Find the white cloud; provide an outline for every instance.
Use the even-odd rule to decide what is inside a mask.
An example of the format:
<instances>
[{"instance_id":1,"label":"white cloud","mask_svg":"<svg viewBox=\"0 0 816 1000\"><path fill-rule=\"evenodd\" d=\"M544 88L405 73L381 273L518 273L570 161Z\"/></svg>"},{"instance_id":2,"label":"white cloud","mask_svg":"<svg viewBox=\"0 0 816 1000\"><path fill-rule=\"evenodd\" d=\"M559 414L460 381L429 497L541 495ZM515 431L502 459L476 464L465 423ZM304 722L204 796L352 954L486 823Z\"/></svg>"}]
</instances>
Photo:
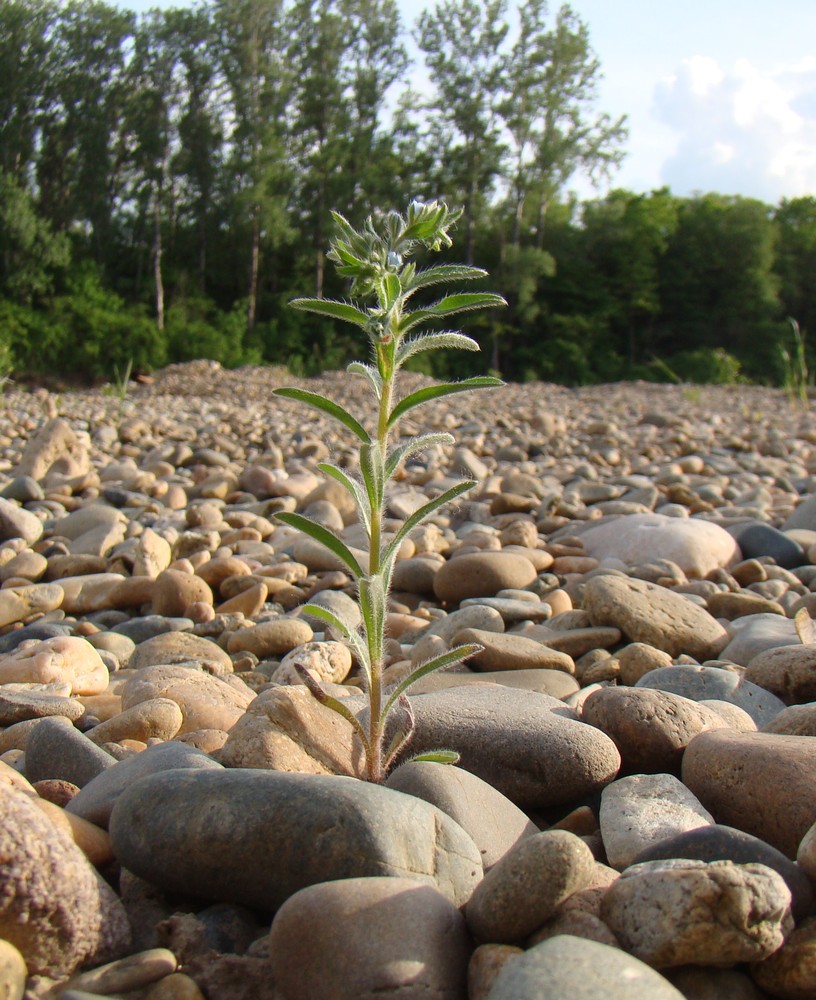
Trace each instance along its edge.
<instances>
[{"instance_id":1,"label":"white cloud","mask_svg":"<svg viewBox=\"0 0 816 1000\"><path fill-rule=\"evenodd\" d=\"M724 68L716 59L697 55L683 61L675 74L661 81L656 87L654 114L663 125L672 128L677 136L676 150L662 163L662 180L681 196L696 190L743 194L774 203L780 199L816 193L816 59L810 58L773 70L760 69L746 58L737 59L731 68Z\"/></svg>"}]
</instances>

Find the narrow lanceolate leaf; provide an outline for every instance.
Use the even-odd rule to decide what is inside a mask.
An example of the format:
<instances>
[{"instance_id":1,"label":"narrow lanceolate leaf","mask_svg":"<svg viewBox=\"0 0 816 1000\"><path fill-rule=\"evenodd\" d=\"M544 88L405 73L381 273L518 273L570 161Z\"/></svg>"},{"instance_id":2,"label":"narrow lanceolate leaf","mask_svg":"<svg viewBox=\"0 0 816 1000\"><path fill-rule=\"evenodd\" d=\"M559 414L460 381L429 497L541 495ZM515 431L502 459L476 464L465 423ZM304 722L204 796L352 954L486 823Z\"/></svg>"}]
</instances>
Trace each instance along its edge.
<instances>
[{"instance_id":1,"label":"narrow lanceolate leaf","mask_svg":"<svg viewBox=\"0 0 816 1000\"><path fill-rule=\"evenodd\" d=\"M368 738L362 725L349 709L342 702L326 693L308 672L302 664L295 662L294 667L312 696L321 704L335 712L347 721L357 734L366 750L369 746Z\"/></svg>"},{"instance_id":2,"label":"narrow lanceolate leaf","mask_svg":"<svg viewBox=\"0 0 816 1000\"><path fill-rule=\"evenodd\" d=\"M359 592L359 602L366 632L372 665L372 669L376 669L376 665L381 662L382 654L382 641L384 634L385 610L386 612L384 587L383 578L376 576L360 577L358 582Z\"/></svg>"},{"instance_id":3,"label":"narrow lanceolate leaf","mask_svg":"<svg viewBox=\"0 0 816 1000\"><path fill-rule=\"evenodd\" d=\"M463 312L507 305L503 297L494 293L460 293L448 296L431 305L406 314L400 324L399 332L401 335L418 325L427 321L446 317Z\"/></svg>"},{"instance_id":4,"label":"narrow lanceolate leaf","mask_svg":"<svg viewBox=\"0 0 816 1000\"><path fill-rule=\"evenodd\" d=\"M384 719L393 705L410 687L423 677L446 666L454 665L473 655L482 651L483 647L472 643L458 646L423 663L401 681L389 696L384 706L382 715Z\"/></svg>"},{"instance_id":5,"label":"narrow lanceolate leaf","mask_svg":"<svg viewBox=\"0 0 816 1000\"><path fill-rule=\"evenodd\" d=\"M347 546L329 530L311 519L296 513L283 512L274 514L278 520L295 528L308 535L328 549L341 560L358 580L363 575L363 571L358 562Z\"/></svg>"},{"instance_id":6,"label":"narrow lanceolate leaf","mask_svg":"<svg viewBox=\"0 0 816 1000\"><path fill-rule=\"evenodd\" d=\"M472 480L467 480L455 485L429 501L412 514L403 524L397 532L386 550L383 562L387 563L392 559L402 542L413 529L420 524L439 508L473 488L477 484Z\"/></svg>"},{"instance_id":7,"label":"narrow lanceolate leaf","mask_svg":"<svg viewBox=\"0 0 816 1000\"><path fill-rule=\"evenodd\" d=\"M434 399L456 393L483 388L501 387L504 383L500 379L488 376L480 376L453 383L445 383L423 388L403 398L394 408L391 412L388 419L388 427L391 428L408 411L421 404Z\"/></svg>"},{"instance_id":8,"label":"narrow lanceolate leaf","mask_svg":"<svg viewBox=\"0 0 816 1000\"><path fill-rule=\"evenodd\" d=\"M459 349L471 351L480 351L480 346L476 341L466 335L452 331L433 334L428 334L418 337L408 338L402 341L398 350L396 359L399 366L412 356L426 351L440 349Z\"/></svg>"},{"instance_id":9,"label":"narrow lanceolate leaf","mask_svg":"<svg viewBox=\"0 0 816 1000\"><path fill-rule=\"evenodd\" d=\"M343 486L353 499L358 509L366 530L370 533L370 509L367 496L361 485L338 466L330 463L319 463L317 468Z\"/></svg>"},{"instance_id":10,"label":"narrow lanceolate leaf","mask_svg":"<svg viewBox=\"0 0 816 1000\"><path fill-rule=\"evenodd\" d=\"M401 286L399 278L395 272L390 272L383 275L381 283L381 305L384 311L389 310L397 299L401 293Z\"/></svg>"},{"instance_id":11,"label":"narrow lanceolate leaf","mask_svg":"<svg viewBox=\"0 0 816 1000\"><path fill-rule=\"evenodd\" d=\"M363 442L368 444L371 440L369 435L358 421L340 405L316 393L292 387L286 387L273 390L274 394L286 398L290 398L306 404L327 414L336 419L349 429Z\"/></svg>"},{"instance_id":12,"label":"narrow lanceolate leaf","mask_svg":"<svg viewBox=\"0 0 816 1000\"><path fill-rule=\"evenodd\" d=\"M308 603L300 609L305 613L324 622L338 631L346 640L355 652L370 683L370 665L367 647L356 628L344 620L338 615L321 605Z\"/></svg>"},{"instance_id":13,"label":"narrow lanceolate leaf","mask_svg":"<svg viewBox=\"0 0 816 1000\"><path fill-rule=\"evenodd\" d=\"M349 303L326 299L298 298L290 301L289 305L296 309L313 313L344 321L365 329L369 322L371 316Z\"/></svg>"},{"instance_id":14,"label":"narrow lanceolate leaf","mask_svg":"<svg viewBox=\"0 0 816 1000\"><path fill-rule=\"evenodd\" d=\"M458 764L461 758L460 754L455 751L447 749L440 749L419 754L411 757L408 762L430 762L448 765L453 765Z\"/></svg>"},{"instance_id":15,"label":"narrow lanceolate leaf","mask_svg":"<svg viewBox=\"0 0 816 1000\"><path fill-rule=\"evenodd\" d=\"M417 271L406 284L408 292L412 293L418 289L442 283L463 280L474 280L486 277L488 272L481 269L464 265L440 265Z\"/></svg>"},{"instance_id":16,"label":"narrow lanceolate leaf","mask_svg":"<svg viewBox=\"0 0 816 1000\"><path fill-rule=\"evenodd\" d=\"M376 517L382 506L384 491L384 472L381 457L381 450L377 444L363 446L360 450L360 468L372 517Z\"/></svg>"},{"instance_id":17,"label":"narrow lanceolate leaf","mask_svg":"<svg viewBox=\"0 0 816 1000\"><path fill-rule=\"evenodd\" d=\"M385 467L385 476L388 481L393 477L400 464L408 458L413 455L439 445L449 445L454 443L453 435L443 432L432 434L423 434L412 438L395 448L388 457Z\"/></svg>"},{"instance_id":18,"label":"narrow lanceolate leaf","mask_svg":"<svg viewBox=\"0 0 816 1000\"><path fill-rule=\"evenodd\" d=\"M356 361L349 364L346 369L348 373L360 375L366 378L370 383L373 389L377 399L380 399L382 390L382 379L378 371L374 366Z\"/></svg>"}]
</instances>

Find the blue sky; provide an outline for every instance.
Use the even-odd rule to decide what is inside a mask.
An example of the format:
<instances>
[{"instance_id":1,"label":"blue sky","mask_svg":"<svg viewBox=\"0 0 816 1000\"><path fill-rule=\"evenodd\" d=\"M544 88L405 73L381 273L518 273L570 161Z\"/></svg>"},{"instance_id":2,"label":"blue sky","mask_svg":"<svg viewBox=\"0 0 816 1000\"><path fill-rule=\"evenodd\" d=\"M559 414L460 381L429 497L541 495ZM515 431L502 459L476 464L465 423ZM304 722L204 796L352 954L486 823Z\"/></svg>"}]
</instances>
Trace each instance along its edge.
<instances>
[{"instance_id":1,"label":"blue sky","mask_svg":"<svg viewBox=\"0 0 816 1000\"><path fill-rule=\"evenodd\" d=\"M630 128L627 157L612 184L642 192L667 184L679 196L708 190L756 197L773 204L783 198L816 193L816 2L812 0L741 0L738 5L731 0L572 0L571 6L588 26L592 45L599 58L604 76L597 108L613 115L627 114ZM117 0L121 6L136 10L186 5L193 0ZM424 0L399 0L406 23L411 24L427 4ZM581 195L590 195L592 189L578 181L575 186Z\"/></svg>"}]
</instances>

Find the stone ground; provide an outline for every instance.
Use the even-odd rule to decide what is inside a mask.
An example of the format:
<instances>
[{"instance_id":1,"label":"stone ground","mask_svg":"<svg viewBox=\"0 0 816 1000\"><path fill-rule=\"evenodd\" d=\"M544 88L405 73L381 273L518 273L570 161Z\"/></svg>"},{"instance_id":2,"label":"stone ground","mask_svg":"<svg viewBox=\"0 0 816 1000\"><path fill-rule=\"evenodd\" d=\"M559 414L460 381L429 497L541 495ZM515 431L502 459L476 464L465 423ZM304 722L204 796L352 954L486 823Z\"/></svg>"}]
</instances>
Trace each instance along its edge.
<instances>
[{"instance_id":1,"label":"stone ground","mask_svg":"<svg viewBox=\"0 0 816 1000\"><path fill-rule=\"evenodd\" d=\"M307 599L353 615L351 581L328 553L274 519L278 511L304 510L360 551L366 543L344 494L316 468L321 460L355 468L350 437L326 418L270 394L291 383L326 393L360 415L361 383L343 373L293 381L279 368L228 370L204 361L164 368L121 400L104 392L6 391L0 431L0 997L141 1000L347 1000L391 996L457 1000L816 997L816 626L816 416L771 388L621 384L573 389L536 383L453 397L411 413L401 431L449 430L457 444L430 449L402 470L388 500L388 531L463 475L478 481L472 493L413 532L400 549L389 612L386 681L394 684L417 664L465 641L483 647L466 666L428 676L414 688L412 752L448 746L461 754L460 766L403 762L381 787L360 781L360 752L346 723L312 699L292 666L296 661L355 712L362 708L360 678L347 646L301 609ZM406 392L431 381L407 374Z\"/></svg>"}]
</instances>

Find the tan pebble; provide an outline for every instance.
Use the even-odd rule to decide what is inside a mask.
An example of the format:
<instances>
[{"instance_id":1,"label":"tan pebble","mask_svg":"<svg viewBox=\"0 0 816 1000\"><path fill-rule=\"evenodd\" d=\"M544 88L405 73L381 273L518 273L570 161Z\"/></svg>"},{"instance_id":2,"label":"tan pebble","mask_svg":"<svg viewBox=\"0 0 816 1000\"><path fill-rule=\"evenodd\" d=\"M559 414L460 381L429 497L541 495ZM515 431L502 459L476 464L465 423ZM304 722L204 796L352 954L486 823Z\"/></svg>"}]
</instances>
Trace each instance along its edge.
<instances>
[{"instance_id":1,"label":"tan pebble","mask_svg":"<svg viewBox=\"0 0 816 1000\"><path fill-rule=\"evenodd\" d=\"M264 622L252 628L239 629L231 634L226 645L229 653L245 651L254 652L260 659L283 655L303 643L311 640L313 635L311 627L302 619L283 617Z\"/></svg>"},{"instance_id":2,"label":"tan pebble","mask_svg":"<svg viewBox=\"0 0 816 1000\"><path fill-rule=\"evenodd\" d=\"M205 1000L204 996L198 987L194 979L183 973L174 973L165 977L149 988L144 1000Z\"/></svg>"},{"instance_id":3,"label":"tan pebble","mask_svg":"<svg viewBox=\"0 0 816 1000\"><path fill-rule=\"evenodd\" d=\"M42 613L58 609L63 603L64 591L60 585L52 583L46 584L34 584L20 586L13 589L0 589L0 627L24 620L34 613ZM29 584L29 580L23 583Z\"/></svg>"},{"instance_id":4,"label":"tan pebble","mask_svg":"<svg viewBox=\"0 0 816 1000\"><path fill-rule=\"evenodd\" d=\"M87 737L99 746L107 742L120 742L126 739L142 741L157 737L163 740L172 739L180 729L183 722L183 714L177 703L167 698L156 698L141 702L87 731Z\"/></svg>"},{"instance_id":5,"label":"tan pebble","mask_svg":"<svg viewBox=\"0 0 816 1000\"><path fill-rule=\"evenodd\" d=\"M175 954L167 948L156 948L137 953L75 976L66 984L69 989L92 991L106 995L118 992L126 992L144 987L175 972L178 964Z\"/></svg>"},{"instance_id":6,"label":"tan pebble","mask_svg":"<svg viewBox=\"0 0 816 1000\"><path fill-rule=\"evenodd\" d=\"M598 560L587 556L559 556L553 562L551 568L552 572L559 575L576 574L584 575L594 569L599 565Z\"/></svg>"},{"instance_id":7,"label":"tan pebble","mask_svg":"<svg viewBox=\"0 0 816 1000\"><path fill-rule=\"evenodd\" d=\"M0 939L0 1000L22 1000L26 987L27 969L23 957L16 947L8 941Z\"/></svg>"},{"instance_id":8,"label":"tan pebble","mask_svg":"<svg viewBox=\"0 0 816 1000\"><path fill-rule=\"evenodd\" d=\"M771 996L791 1000L811 1000L816 994L816 917L811 916L803 921L787 938L781 948L765 959L750 967L751 978Z\"/></svg>"},{"instance_id":9,"label":"tan pebble","mask_svg":"<svg viewBox=\"0 0 816 1000\"><path fill-rule=\"evenodd\" d=\"M468 994L469 1000L486 1000L489 994L494 981L505 964L523 953L523 949L512 945L496 944L491 943L478 946L472 954L468 968Z\"/></svg>"},{"instance_id":10,"label":"tan pebble","mask_svg":"<svg viewBox=\"0 0 816 1000\"><path fill-rule=\"evenodd\" d=\"M560 829L582 836L594 834L599 828L598 820L592 809L588 806L582 806L575 809L553 825L550 829Z\"/></svg>"},{"instance_id":11,"label":"tan pebble","mask_svg":"<svg viewBox=\"0 0 816 1000\"><path fill-rule=\"evenodd\" d=\"M0 659L0 683L18 682L31 682L42 684L65 682L70 683L72 694L85 695L99 694L107 689L109 682L109 672L99 654L87 640L77 636L59 636L50 639L26 641L12 653Z\"/></svg>"},{"instance_id":12,"label":"tan pebble","mask_svg":"<svg viewBox=\"0 0 816 1000\"><path fill-rule=\"evenodd\" d=\"M257 614L263 607L268 595L268 588L266 583L259 583L232 598L220 604L216 610L217 614L229 614L241 612L249 619Z\"/></svg>"},{"instance_id":13,"label":"tan pebble","mask_svg":"<svg viewBox=\"0 0 816 1000\"><path fill-rule=\"evenodd\" d=\"M121 713L121 695L107 691L101 694L81 696L78 699L86 709L86 713L103 722Z\"/></svg>"},{"instance_id":14,"label":"tan pebble","mask_svg":"<svg viewBox=\"0 0 816 1000\"><path fill-rule=\"evenodd\" d=\"M111 862L114 856L109 837L107 832L79 816L69 813L59 806L38 796L34 801L38 807L54 824L71 838L95 867L101 867Z\"/></svg>"},{"instance_id":15,"label":"tan pebble","mask_svg":"<svg viewBox=\"0 0 816 1000\"><path fill-rule=\"evenodd\" d=\"M152 602L155 580L148 576L134 576L124 578L112 588L109 602L112 607L121 608L134 608L144 604Z\"/></svg>"},{"instance_id":16,"label":"tan pebble","mask_svg":"<svg viewBox=\"0 0 816 1000\"><path fill-rule=\"evenodd\" d=\"M542 597L542 602L548 604L552 609L552 616L554 617L565 612L573 610L573 604L569 594L564 590L559 588L554 590Z\"/></svg>"},{"instance_id":17,"label":"tan pebble","mask_svg":"<svg viewBox=\"0 0 816 1000\"><path fill-rule=\"evenodd\" d=\"M60 807L64 807L79 791L79 787L71 782L64 779L44 779L34 783L33 787L39 797Z\"/></svg>"},{"instance_id":18,"label":"tan pebble","mask_svg":"<svg viewBox=\"0 0 816 1000\"><path fill-rule=\"evenodd\" d=\"M15 723L0 731L0 755L11 749L20 750L25 750L28 737L32 729L40 721L35 718Z\"/></svg>"},{"instance_id":19,"label":"tan pebble","mask_svg":"<svg viewBox=\"0 0 816 1000\"><path fill-rule=\"evenodd\" d=\"M195 624L202 624L211 621L215 618L216 613L212 605L205 602L198 601L186 606L180 616L191 619Z\"/></svg>"},{"instance_id":20,"label":"tan pebble","mask_svg":"<svg viewBox=\"0 0 816 1000\"><path fill-rule=\"evenodd\" d=\"M202 578L191 572L187 573L177 569L167 569L158 575L154 583L152 603L153 613L173 617L181 616L190 605L200 602L211 607L213 603L213 594L211 589Z\"/></svg>"},{"instance_id":21,"label":"tan pebble","mask_svg":"<svg viewBox=\"0 0 816 1000\"><path fill-rule=\"evenodd\" d=\"M36 796L36 791L28 780L10 762L5 759L8 754L14 753L20 755L23 751L16 750L14 751L8 751L0 757L0 784L9 785L32 796Z\"/></svg>"},{"instance_id":22,"label":"tan pebble","mask_svg":"<svg viewBox=\"0 0 816 1000\"><path fill-rule=\"evenodd\" d=\"M215 592L225 580L230 577L246 575L250 574L250 568L245 560L232 556L226 556L218 558L213 558L203 563L196 570L196 574L202 578Z\"/></svg>"},{"instance_id":23,"label":"tan pebble","mask_svg":"<svg viewBox=\"0 0 816 1000\"><path fill-rule=\"evenodd\" d=\"M217 729L197 729L179 735L175 738L176 742L184 743L209 754L221 748L228 738L228 734L225 730Z\"/></svg>"},{"instance_id":24,"label":"tan pebble","mask_svg":"<svg viewBox=\"0 0 816 1000\"><path fill-rule=\"evenodd\" d=\"M4 764L11 769L16 770L21 773L25 770L25 754L23 750L13 749L7 751L0 756L0 763Z\"/></svg>"}]
</instances>

